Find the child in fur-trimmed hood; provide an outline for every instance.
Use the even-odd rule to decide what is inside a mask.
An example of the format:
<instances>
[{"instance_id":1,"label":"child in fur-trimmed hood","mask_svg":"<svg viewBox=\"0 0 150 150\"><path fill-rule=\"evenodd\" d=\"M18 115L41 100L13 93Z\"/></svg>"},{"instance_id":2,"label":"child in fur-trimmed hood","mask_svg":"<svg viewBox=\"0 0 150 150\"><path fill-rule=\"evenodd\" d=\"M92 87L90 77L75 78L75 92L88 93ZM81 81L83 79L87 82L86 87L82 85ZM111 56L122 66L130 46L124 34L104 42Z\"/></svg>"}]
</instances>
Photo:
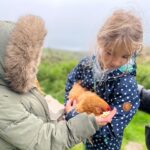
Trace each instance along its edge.
<instances>
[{"instance_id":1,"label":"child in fur-trimmed hood","mask_svg":"<svg viewBox=\"0 0 150 150\"><path fill-rule=\"evenodd\" d=\"M50 114L49 109L44 96L40 93L35 84L37 69L39 63L41 58L42 47L46 33L44 22L40 17L31 15L21 17L16 23L7 22L5 21L0 21L0 149L5 150L15 149L20 150L26 149L35 150L33 149L40 150L42 149L47 150L59 150L68 149L74 145L94 134L99 127L100 123L102 123L105 121L100 117L94 117L94 115L88 115L84 113L80 114L67 122L63 120L58 122L53 120ZM116 111L112 111L107 121L105 120L106 125L109 121L110 122Z\"/></svg>"}]
</instances>

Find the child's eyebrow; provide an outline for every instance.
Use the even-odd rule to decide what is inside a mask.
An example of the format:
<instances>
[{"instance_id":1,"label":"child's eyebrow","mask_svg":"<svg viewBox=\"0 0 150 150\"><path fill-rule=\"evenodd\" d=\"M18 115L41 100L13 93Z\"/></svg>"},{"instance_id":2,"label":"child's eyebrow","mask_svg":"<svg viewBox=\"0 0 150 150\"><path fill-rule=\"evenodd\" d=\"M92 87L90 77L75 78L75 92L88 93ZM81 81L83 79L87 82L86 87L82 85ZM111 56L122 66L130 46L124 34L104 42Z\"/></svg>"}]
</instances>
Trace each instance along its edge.
<instances>
[{"instance_id":1,"label":"child's eyebrow","mask_svg":"<svg viewBox=\"0 0 150 150\"><path fill-rule=\"evenodd\" d=\"M109 52L112 52L112 49L108 49L105 51Z\"/></svg>"}]
</instances>

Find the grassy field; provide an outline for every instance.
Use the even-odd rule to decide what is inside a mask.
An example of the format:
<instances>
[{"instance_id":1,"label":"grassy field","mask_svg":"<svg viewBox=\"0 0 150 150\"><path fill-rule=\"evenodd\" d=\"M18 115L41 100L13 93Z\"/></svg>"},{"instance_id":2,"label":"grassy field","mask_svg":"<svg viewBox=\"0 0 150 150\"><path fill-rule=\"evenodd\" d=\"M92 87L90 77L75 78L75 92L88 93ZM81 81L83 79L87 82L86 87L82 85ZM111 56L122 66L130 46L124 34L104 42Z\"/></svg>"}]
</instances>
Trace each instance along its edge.
<instances>
[{"instance_id":1,"label":"grassy field","mask_svg":"<svg viewBox=\"0 0 150 150\"><path fill-rule=\"evenodd\" d=\"M64 102L64 98L65 84L67 76L67 75L78 62L79 61L81 57L85 55L84 53L72 52L53 50L45 49L41 64L39 68L38 78L42 87L45 92L45 93L50 94L54 97L56 98L62 103ZM134 141L139 143L143 145L144 149L145 150L146 150L144 132L145 125L149 123L150 125L150 115L140 111L138 111L131 122L130 123L125 130L124 135L122 147L122 150L124 150L124 146L130 141ZM145 54L143 54L138 58L137 73L137 77L138 83L140 83L146 87L146 88L150 88L150 69L149 64L150 66L150 59L149 55ZM81 143L70 150L84 150L83 144Z\"/></svg>"}]
</instances>

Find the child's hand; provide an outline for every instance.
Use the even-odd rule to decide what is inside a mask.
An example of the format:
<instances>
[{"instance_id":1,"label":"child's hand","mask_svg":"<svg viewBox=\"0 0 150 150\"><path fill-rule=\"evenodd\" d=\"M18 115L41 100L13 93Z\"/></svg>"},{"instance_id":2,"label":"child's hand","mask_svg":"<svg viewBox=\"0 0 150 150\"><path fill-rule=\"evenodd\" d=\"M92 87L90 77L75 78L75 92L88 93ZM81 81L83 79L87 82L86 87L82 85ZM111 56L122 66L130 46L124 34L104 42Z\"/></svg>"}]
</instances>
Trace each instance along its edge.
<instances>
[{"instance_id":1,"label":"child's hand","mask_svg":"<svg viewBox=\"0 0 150 150\"><path fill-rule=\"evenodd\" d=\"M76 104L76 100L68 100L66 104L65 110L67 114L68 113L73 109L75 108Z\"/></svg>"},{"instance_id":2,"label":"child's hand","mask_svg":"<svg viewBox=\"0 0 150 150\"><path fill-rule=\"evenodd\" d=\"M106 124L111 122L113 117L114 117L115 113L116 115L117 109L115 108L111 111L110 111L109 115L105 117L102 117L102 115L94 117L96 118L96 121L99 126L102 126L106 125Z\"/></svg>"},{"instance_id":3,"label":"child's hand","mask_svg":"<svg viewBox=\"0 0 150 150\"><path fill-rule=\"evenodd\" d=\"M60 103L57 99L55 99L51 96L50 95L46 95L45 98L46 101L48 105L49 110L54 113L56 113L60 111L65 109L64 105Z\"/></svg>"}]
</instances>

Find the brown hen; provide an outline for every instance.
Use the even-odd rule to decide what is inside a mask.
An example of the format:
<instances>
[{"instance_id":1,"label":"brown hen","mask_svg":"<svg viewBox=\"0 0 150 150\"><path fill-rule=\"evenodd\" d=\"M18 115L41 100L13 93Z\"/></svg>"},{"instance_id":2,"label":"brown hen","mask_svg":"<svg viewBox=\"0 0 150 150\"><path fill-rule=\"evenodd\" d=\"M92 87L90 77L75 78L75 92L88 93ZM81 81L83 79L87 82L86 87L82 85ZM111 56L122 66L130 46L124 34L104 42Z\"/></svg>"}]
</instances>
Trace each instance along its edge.
<instances>
[{"instance_id":1,"label":"brown hen","mask_svg":"<svg viewBox=\"0 0 150 150\"><path fill-rule=\"evenodd\" d=\"M68 98L73 101L74 100L76 100L77 104L75 110L76 108L76 111L80 113L85 112L88 114L94 113L97 116L103 114L103 112L107 112L111 110L111 109L107 102L106 102L95 93L87 90L87 89L82 87L79 83L75 83L69 93L69 94Z\"/></svg>"}]
</instances>

